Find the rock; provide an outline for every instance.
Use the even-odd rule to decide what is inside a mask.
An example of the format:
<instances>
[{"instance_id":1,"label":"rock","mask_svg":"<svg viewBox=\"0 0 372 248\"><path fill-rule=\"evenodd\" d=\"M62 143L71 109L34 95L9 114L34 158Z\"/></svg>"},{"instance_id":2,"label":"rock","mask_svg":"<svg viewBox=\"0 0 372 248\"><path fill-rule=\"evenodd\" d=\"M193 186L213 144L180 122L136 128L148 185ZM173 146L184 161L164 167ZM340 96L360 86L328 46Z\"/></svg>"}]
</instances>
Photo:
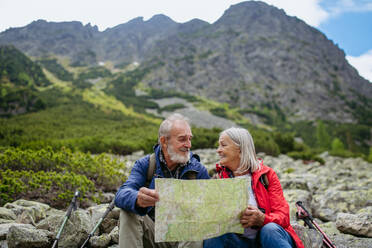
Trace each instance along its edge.
<instances>
[{"instance_id":1,"label":"rock","mask_svg":"<svg viewBox=\"0 0 372 248\"><path fill-rule=\"evenodd\" d=\"M21 226L11 226L7 235L7 239L8 247L11 248L25 247L30 248L45 248L50 246L52 238L52 233L48 231L44 230L40 230L33 227Z\"/></svg>"},{"instance_id":2,"label":"rock","mask_svg":"<svg viewBox=\"0 0 372 248\"><path fill-rule=\"evenodd\" d=\"M93 236L90 240L90 244L92 248L104 248L108 246L111 241L111 236L109 234L105 233L99 236Z\"/></svg>"},{"instance_id":3,"label":"rock","mask_svg":"<svg viewBox=\"0 0 372 248\"><path fill-rule=\"evenodd\" d=\"M307 180L297 178L293 179L292 178L290 179L284 179L280 181L282 188L288 189L297 190L309 191L309 187L307 183Z\"/></svg>"},{"instance_id":4,"label":"rock","mask_svg":"<svg viewBox=\"0 0 372 248\"><path fill-rule=\"evenodd\" d=\"M6 240L0 240L0 247L3 248L8 248L8 244Z\"/></svg>"},{"instance_id":5,"label":"rock","mask_svg":"<svg viewBox=\"0 0 372 248\"><path fill-rule=\"evenodd\" d=\"M343 233L351 234L362 237L367 237L371 238L372 236L372 214L368 213L362 213L356 214L338 213L337 218L336 225L338 229L339 230Z\"/></svg>"},{"instance_id":6,"label":"rock","mask_svg":"<svg viewBox=\"0 0 372 248\"><path fill-rule=\"evenodd\" d=\"M15 220L17 216L16 216L12 210L2 207L0 207L0 219L9 220Z\"/></svg>"},{"instance_id":7,"label":"rock","mask_svg":"<svg viewBox=\"0 0 372 248\"><path fill-rule=\"evenodd\" d=\"M291 220L294 228L304 242L306 247L322 247L322 235L318 232L303 226L303 220L296 220L295 216L296 210L295 202L301 200L316 222L338 248L343 247L347 248L372 247L372 239L370 233L372 210L372 178L371 173L365 173L371 168L371 164L359 159L344 159L323 154L326 163L322 165L316 162L304 164L302 160L296 160L284 155L276 157L258 154L264 159L264 163L274 168L280 178L281 183L285 197L290 207ZM18 225L35 230L40 228L42 232L49 231L54 237L59 229L66 211L52 209L47 205L29 201L20 200L15 202L6 204L0 211L4 215L0 215L0 247L7 248L6 237L11 226ZM109 204L100 204L85 210L80 209L73 212L62 233L59 247L76 247L83 242L106 210ZM96 234L91 240L91 246L102 247L118 248L119 236L118 222L121 209L115 207L105 218ZM215 168L215 164L219 159L214 149L203 149L194 151L200 156L203 163L209 168ZM141 153L118 157L129 162L132 166L134 161L145 154ZM27 225L13 222L18 221L25 223L32 223ZM36 229L31 225L36 224ZM126 168L129 174L130 168ZM108 193L108 197L114 196Z\"/></svg>"},{"instance_id":8,"label":"rock","mask_svg":"<svg viewBox=\"0 0 372 248\"><path fill-rule=\"evenodd\" d=\"M36 225L35 220L34 211L30 211L30 209L27 209L20 214L22 215L18 215L16 221L18 223L29 224Z\"/></svg>"},{"instance_id":9,"label":"rock","mask_svg":"<svg viewBox=\"0 0 372 248\"><path fill-rule=\"evenodd\" d=\"M102 193L102 194L98 196L98 200L99 199L101 203L109 203L115 198L115 194L111 193Z\"/></svg>"},{"instance_id":10,"label":"rock","mask_svg":"<svg viewBox=\"0 0 372 248\"><path fill-rule=\"evenodd\" d=\"M0 224L0 240L5 240L8 232L11 227L13 226L17 226L31 228L34 226L27 224L11 223L6 223L8 224Z\"/></svg>"},{"instance_id":11,"label":"rock","mask_svg":"<svg viewBox=\"0 0 372 248\"><path fill-rule=\"evenodd\" d=\"M110 233L109 236L110 236L112 241L117 244L119 243L119 229L117 225Z\"/></svg>"},{"instance_id":12,"label":"rock","mask_svg":"<svg viewBox=\"0 0 372 248\"><path fill-rule=\"evenodd\" d=\"M59 227L62 223L65 213L61 212L60 213L56 213L52 214L46 218L40 221L36 226L36 228L41 229L48 230L54 232L55 234Z\"/></svg>"},{"instance_id":13,"label":"rock","mask_svg":"<svg viewBox=\"0 0 372 248\"><path fill-rule=\"evenodd\" d=\"M343 235L328 236L337 248L372 248L372 239L368 238L364 238L356 237L352 235L342 234Z\"/></svg>"},{"instance_id":14,"label":"rock","mask_svg":"<svg viewBox=\"0 0 372 248\"><path fill-rule=\"evenodd\" d=\"M115 226L117 226L120 213L120 209L115 207L113 210L111 210L102 222L99 228L99 233L97 234L106 233L110 233ZM88 211L92 217L92 223L97 224L100 219L106 211L109 204L100 204L102 205L94 206L88 208Z\"/></svg>"},{"instance_id":15,"label":"rock","mask_svg":"<svg viewBox=\"0 0 372 248\"><path fill-rule=\"evenodd\" d=\"M52 216L55 215L63 215L67 212L66 211L58 210L59 209L50 208L50 209L46 211L46 217Z\"/></svg>"},{"instance_id":16,"label":"rock","mask_svg":"<svg viewBox=\"0 0 372 248\"><path fill-rule=\"evenodd\" d=\"M306 206L310 206L311 200L311 196L310 192L303 190L283 190L285 198L289 204L290 208L290 219L295 221L296 217L297 208L295 204L298 201L302 201L302 202L307 210L309 208Z\"/></svg>"},{"instance_id":17,"label":"rock","mask_svg":"<svg viewBox=\"0 0 372 248\"><path fill-rule=\"evenodd\" d=\"M343 212L346 213L355 213L367 205L367 201L372 198L372 189L364 190L342 191L335 190L334 188L330 188L323 193L317 194L313 198L312 206L318 206L314 209L313 216L321 219L327 221L336 221L337 213Z\"/></svg>"},{"instance_id":18,"label":"rock","mask_svg":"<svg viewBox=\"0 0 372 248\"><path fill-rule=\"evenodd\" d=\"M15 220L1 219L0 220L0 224L12 223L16 223L16 221Z\"/></svg>"},{"instance_id":19,"label":"rock","mask_svg":"<svg viewBox=\"0 0 372 248\"><path fill-rule=\"evenodd\" d=\"M88 236L88 235L94 227L89 214L88 215L88 211L84 210L78 209L79 210L73 211L62 232L59 243L59 248L75 248L77 245L81 245ZM64 215L53 215L55 216L50 216L45 219L39 223L38 222L37 228L45 229L50 231L56 235L60 228Z\"/></svg>"},{"instance_id":20,"label":"rock","mask_svg":"<svg viewBox=\"0 0 372 248\"><path fill-rule=\"evenodd\" d=\"M303 243L305 248L321 248L323 243L323 238L321 234L314 229L310 229L307 227L302 226L296 223L292 223L291 222L292 226Z\"/></svg>"},{"instance_id":21,"label":"rock","mask_svg":"<svg viewBox=\"0 0 372 248\"><path fill-rule=\"evenodd\" d=\"M29 201L21 199L12 203L8 203L4 205L4 207L13 211L17 217L18 221L22 222L23 221L26 223L36 223L42 219L46 217L46 211L50 209L50 206L46 204L40 203L33 201ZM22 217L21 215L25 212L26 212Z\"/></svg>"}]
</instances>

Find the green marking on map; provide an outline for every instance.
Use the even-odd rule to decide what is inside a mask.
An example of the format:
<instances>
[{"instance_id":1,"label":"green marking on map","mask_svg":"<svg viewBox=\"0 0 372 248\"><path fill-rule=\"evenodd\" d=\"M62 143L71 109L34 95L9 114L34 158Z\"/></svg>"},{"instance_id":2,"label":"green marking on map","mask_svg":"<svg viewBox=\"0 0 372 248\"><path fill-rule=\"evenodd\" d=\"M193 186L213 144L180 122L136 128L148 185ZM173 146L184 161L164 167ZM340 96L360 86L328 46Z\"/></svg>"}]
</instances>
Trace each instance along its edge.
<instances>
[{"instance_id":1,"label":"green marking on map","mask_svg":"<svg viewBox=\"0 0 372 248\"><path fill-rule=\"evenodd\" d=\"M184 180L157 178L155 181L155 188L159 194L160 200L156 203L155 214L155 242L192 241L199 241L221 235L228 232L239 233L244 233L244 230L240 223L240 213L246 208L248 201L248 188L251 184L248 178L238 178L210 180Z\"/></svg>"}]
</instances>

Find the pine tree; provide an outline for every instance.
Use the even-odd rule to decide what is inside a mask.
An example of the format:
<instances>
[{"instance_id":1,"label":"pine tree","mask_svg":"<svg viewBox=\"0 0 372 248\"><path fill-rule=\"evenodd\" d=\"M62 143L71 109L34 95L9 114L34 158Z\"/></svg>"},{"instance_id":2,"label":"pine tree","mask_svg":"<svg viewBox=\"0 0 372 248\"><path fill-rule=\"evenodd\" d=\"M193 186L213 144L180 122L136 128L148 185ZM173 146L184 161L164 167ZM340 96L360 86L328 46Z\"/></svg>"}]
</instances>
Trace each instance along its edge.
<instances>
[{"instance_id":1,"label":"pine tree","mask_svg":"<svg viewBox=\"0 0 372 248\"><path fill-rule=\"evenodd\" d=\"M372 147L370 147L368 159L368 161L372 163Z\"/></svg>"},{"instance_id":2,"label":"pine tree","mask_svg":"<svg viewBox=\"0 0 372 248\"><path fill-rule=\"evenodd\" d=\"M339 153L344 151L344 145L342 141L340 139L336 138L334 139L333 140L331 145L332 151L332 152Z\"/></svg>"},{"instance_id":3,"label":"pine tree","mask_svg":"<svg viewBox=\"0 0 372 248\"><path fill-rule=\"evenodd\" d=\"M327 132L326 128L324 124L320 119L317 123L316 131L317 145L321 148L325 149L329 149L331 144L331 138L329 134Z\"/></svg>"}]
</instances>

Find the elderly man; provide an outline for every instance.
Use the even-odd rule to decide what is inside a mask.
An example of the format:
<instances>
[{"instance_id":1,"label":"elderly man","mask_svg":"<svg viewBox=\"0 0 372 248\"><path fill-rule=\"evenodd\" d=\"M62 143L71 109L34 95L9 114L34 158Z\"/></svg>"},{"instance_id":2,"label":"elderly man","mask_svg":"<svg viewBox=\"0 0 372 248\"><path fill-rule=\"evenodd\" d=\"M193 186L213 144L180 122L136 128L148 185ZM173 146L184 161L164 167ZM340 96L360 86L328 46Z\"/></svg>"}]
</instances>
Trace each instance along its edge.
<instances>
[{"instance_id":1,"label":"elderly man","mask_svg":"<svg viewBox=\"0 0 372 248\"><path fill-rule=\"evenodd\" d=\"M180 244L171 242L157 243L154 242L154 228L155 204L159 199L158 193L154 190L155 178L198 179L209 179L207 169L201 164L197 155L193 155L190 151L192 135L191 129L185 117L179 114L173 114L161 123L159 130L158 143L154 148L154 155L148 155L136 161L128 179L119 189L115 198L115 205L123 210L120 215L120 229L119 244L120 248L129 247L165 247L198 246L198 243L186 243ZM151 174L151 162L155 166L154 171L151 175L151 181L148 180L148 170Z\"/></svg>"}]
</instances>

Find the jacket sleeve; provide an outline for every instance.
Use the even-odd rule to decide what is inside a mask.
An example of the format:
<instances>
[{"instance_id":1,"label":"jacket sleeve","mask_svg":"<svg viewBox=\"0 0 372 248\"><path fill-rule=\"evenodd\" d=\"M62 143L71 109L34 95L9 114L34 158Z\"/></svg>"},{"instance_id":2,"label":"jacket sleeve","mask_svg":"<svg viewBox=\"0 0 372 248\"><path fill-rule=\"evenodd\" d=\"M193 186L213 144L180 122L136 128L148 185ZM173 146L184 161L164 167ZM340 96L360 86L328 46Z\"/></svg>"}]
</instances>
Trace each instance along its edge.
<instances>
[{"instance_id":1,"label":"jacket sleeve","mask_svg":"<svg viewBox=\"0 0 372 248\"><path fill-rule=\"evenodd\" d=\"M269 213L265 214L265 218L264 223L265 224L272 222L276 223L285 228L290 225L289 206L287 202L284 197L283 191L278 177L276 173L271 169L267 174L269 182L269 186L267 190L268 198L268 204L270 204L270 209ZM260 184L264 190L266 190L262 184Z\"/></svg>"},{"instance_id":2,"label":"jacket sleeve","mask_svg":"<svg viewBox=\"0 0 372 248\"><path fill-rule=\"evenodd\" d=\"M115 205L120 208L124 209L124 210L133 212L139 215L145 215L151 207L143 208L136 206L136 202L139 189L145 185L147 177L147 172L149 164L149 155L136 161L133 167L129 177L126 181L118 190L115 197Z\"/></svg>"}]
</instances>

